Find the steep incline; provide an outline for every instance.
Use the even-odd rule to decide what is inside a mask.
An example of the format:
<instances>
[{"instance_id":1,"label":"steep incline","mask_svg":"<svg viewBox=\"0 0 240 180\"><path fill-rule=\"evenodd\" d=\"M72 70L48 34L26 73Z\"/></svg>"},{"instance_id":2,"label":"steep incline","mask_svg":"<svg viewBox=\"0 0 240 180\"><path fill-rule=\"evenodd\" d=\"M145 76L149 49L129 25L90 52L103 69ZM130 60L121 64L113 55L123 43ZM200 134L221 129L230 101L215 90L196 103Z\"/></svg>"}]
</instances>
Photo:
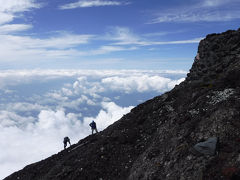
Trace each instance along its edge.
<instances>
[{"instance_id":1,"label":"steep incline","mask_svg":"<svg viewBox=\"0 0 240 180\"><path fill-rule=\"evenodd\" d=\"M236 31L228 31L224 33L208 35L205 39L201 41L198 50L198 54L195 59L192 67L185 81L178 85L171 91L137 106L128 114L102 132L98 134L90 136L82 140L77 144L55 155L37 163L30 165L6 178L4 180L81 180L135 180L139 179L148 180L171 179L171 180L198 179L210 180L219 179L230 179L239 178L240 164L240 74L240 30ZM212 156L195 155L190 151L191 147L202 139L206 139L215 136L220 138L220 151L218 155Z\"/></svg>"}]
</instances>

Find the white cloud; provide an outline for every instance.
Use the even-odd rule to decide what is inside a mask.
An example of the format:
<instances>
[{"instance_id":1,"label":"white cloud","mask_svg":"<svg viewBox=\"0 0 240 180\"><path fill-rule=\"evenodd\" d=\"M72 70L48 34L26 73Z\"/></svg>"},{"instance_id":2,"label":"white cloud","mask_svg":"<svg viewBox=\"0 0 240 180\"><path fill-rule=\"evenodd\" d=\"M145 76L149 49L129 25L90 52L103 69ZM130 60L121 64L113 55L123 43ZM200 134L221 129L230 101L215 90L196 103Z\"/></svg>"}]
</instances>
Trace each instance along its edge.
<instances>
[{"instance_id":1,"label":"white cloud","mask_svg":"<svg viewBox=\"0 0 240 180\"><path fill-rule=\"evenodd\" d=\"M37 121L35 122L30 118L23 118L8 112L0 112L0 145L4 147L4 151L1 151L0 162L0 178L2 178L30 163L36 162L53 154L63 149L62 141L64 136L69 136L72 143L75 143L82 138L90 134L89 121L90 119L95 118L100 131L117 120L124 114L130 111L131 107L123 108L111 102L112 103L103 103L103 108L96 117L89 118L85 118L83 122L79 121L81 114L79 115L71 113L67 114L64 111L60 109L56 111L48 110L42 110L39 114ZM18 124L21 123L21 126Z\"/></svg>"},{"instance_id":2,"label":"white cloud","mask_svg":"<svg viewBox=\"0 0 240 180\"><path fill-rule=\"evenodd\" d=\"M58 101L62 101L60 102L68 100L68 97L62 96L60 93L56 92L51 92L47 94L46 93L46 97L50 98L51 99L57 100Z\"/></svg>"},{"instance_id":3,"label":"white cloud","mask_svg":"<svg viewBox=\"0 0 240 180\"><path fill-rule=\"evenodd\" d=\"M114 96L114 99L119 100L120 98L120 96L116 96L115 98Z\"/></svg>"},{"instance_id":4,"label":"white cloud","mask_svg":"<svg viewBox=\"0 0 240 180\"><path fill-rule=\"evenodd\" d=\"M120 119L123 115L129 113L130 111L134 106L125 107L121 107L116 104L113 102L102 102L102 107L103 109L99 111L98 115L95 117L88 117L84 118L84 123L87 128L89 124L93 119L97 124L97 126L98 130L102 130L106 128L108 126L112 124L116 121Z\"/></svg>"},{"instance_id":5,"label":"white cloud","mask_svg":"<svg viewBox=\"0 0 240 180\"><path fill-rule=\"evenodd\" d=\"M8 24L0 26L0 34L6 34L14 32L22 31L27 30L33 27L31 26L33 25L19 24Z\"/></svg>"},{"instance_id":6,"label":"white cloud","mask_svg":"<svg viewBox=\"0 0 240 180\"><path fill-rule=\"evenodd\" d=\"M86 53L78 50L74 49L80 45L89 43L89 42L93 37L93 35L80 35L64 33L54 37L44 38L46 39L35 38L28 36L6 35L0 35L2 42L0 45L1 50L0 57L2 61L19 60L34 60L51 59L81 56Z\"/></svg>"},{"instance_id":7,"label":"white cloud","mask_svg":"<svg viewBox=\"0 0 240 180\"><path fill-rule=\"evenodd\" d=\"M0 108L4 108L1 106L6 106L6 108L8 111L17 112L26 112L39 111L39 112L44 109L47 109L48 107L43 106L39 104L35 103L34 104L25 102L18 102L16 103L9 103L7 106L3 104L0 104Z\"/></svg>"},{"instance_id":8,"label":"white cloud","mask_svg":"<svg viewBox=\"0 0 240 180\"><path fill-rule=\"evenodd\" d=\"M185 79L180 79L176 81L172 81L171 79L158 76L140 75L142 76L133 76L127 77L129 78L114 76L116 77L110 77L102 79L102 83L112 90L120 91L124 91L125 93L129 93L133 91L144 92L152 90L154 91L163 92L173 88L177 83L179 83Z\"/></svg>"},{"instance_id":9,"label":"white cloud","mask_svg":"<svg viewBox=\"0 0 240 180\"><path fill-rule=\"evenodd\" d=\"M54 111L48 110L44 110L40 112L37 122L34 122L31 120L24 119L22 126L10 125L3 127L1 122L0 131L0 144L4 147L4 151L1 151L0 162L0 178L2 178L10 173L19 169L28 164L42 159L46 157L63 149L62 142L63 137L67 135L71 138L72 142L75 143L81 138L85 136L89 133L89 129L82 128L81 122L78 120L78 116L71 114L66 114L61 110ZM6 122L7 121L19 122L19 116L14 117L3 116L5 117L0 116L0 119L4 118Z\"/></svg>"},{"instance_id":10,"label":"white cloud","mask_svg":"<svg viewBox=\"0 0 240 180\"><path fill-rule=\"evenodd\" d=\"M93 36L91 35L84 35L86 34L79 35L68 33L60 33L56 36L52 36L47 38L37 38L32 36L12 35L15 33L22 31L29 30L33 26L30 24L8 24L17 18L24 18L24 12L32 10L35 8L39 8L43 6L34 0L0 0L0 36L1 40L0 49L1 49L0 56L1 61L31 60L35 60L72 57L73 57L75 53L77 57L81 53L73 48L82 44L87 44Z\"/></svg>"},{"instance_id":11,"label":"white cloud","mask_svg":"<svg viewBox=\"0 0 240 180\"><path fill-rule=\"evenodd\" d=\"M122 51L126 51L135 50L138 48L136 47L130 47L114 46L103 46L98 49L94 50L90 52L87 52L86 56L87 55L94 55L105 54L113 52Z\"/></svg>"},{"instance_id":12,"label":"white cloud","mask_svg":"<svg viewBox=\"0 0 240 180\"><path fill-rule=\"evenodd\" d=\"M169 90L176 84L183 80L179 78L169 78L161 76L167 76L174 77L183 76L187 73L183 71L157 71L123 70L27 70L17 71L0 71L0 93L3 93L5 89L9 89L10 94L6 92L7 97L17 95L18 99L9 98L0 104L0 146L5 148L0 153L0 179L30 163L36 162L53 154L63 149L63 145L62 140L64 136L69 136L73 144L77 142L91 133L89 123L94 119L97 123L99 130L102 130L120 118L131 110L139 101L136 100L136 104L120 105L115 102L127 101L122 96L123 92L133 93L150 92L155 92L155 94L159 94L164 91ZM25 85L30 88L25 89L27 92L25 96L18 87L24 88ZM62 82L62 85L53 86L55 81ZM94 114L89 112L95 110ZM144 97L140 97L140 101ZM1 94L1 97L5 95Z\"/></svg>"},{"instance_id":13,"label":"white cloud","mask_svg":"<svg viewBox=\"0 0 240 180\"><path fill-rule=\"evenodd\" d=\"M35 3L35 0L0 0L0 5L1 3L0 10L0 25L3 24L8 23L14 20L14 18L18 17L19 16L18 13L22 13L23 12L28 11L34 8L40 8L40 4Z\"/></svg>"},{"instance_id":14,"label":"white cloud","mask_svg":"<svg viewBox=\"0 0 240 180\"><path fill-rule=\"evenodd\" d=\"M146 38L146 37L159 35L159 33L145 34L141 35L143 36L138 36L133 33L129 28L123 27L114 27L116 28L111 28L111 30L109 33L108 32L104 38L109 40L116 41L112 44L117 45L127 45L146 46L162 45L173 44L184 44L199 43L202 38L197 38L186 40L167 41L154 41L147 39Z\"/></svg>"},{"instance_id":15,"label":"white cloud","mask_svg":"<svg viewBox=\"0 0 240 180\"><path fill-rule=\"evenodd\" d=\"M148 42L144 45L160 45L175 44L186 44L199 43L203 38L203 37L201 38L197 38L186 40L171 41L154 42Z\"/></svg>"},{"instance_id":16,"label":"white cloud","mask_svg":"<svg viewBox=\"0 0 240 180\"><path fill-rule=\"evenodd\" d=\"M11 46L13 46L12 50L18 50L27 49L32 50L36 49L47 48L62 49L74 47L81 44L85 44L89 42L89 40L94 36L90 35L84 35L66 34L61 34L60 36L43 39L34 38L21 36L5 35L1 35L0 37L5 41L4 45Z\"/></svg>"},{"instance_id":17,"label":"white cloud","mask_svg":"<svg viewBox=\"0 0 240 180\"><path fill-rule=\"evenodd\" d=\"M0 0L1 7L0 8L0 12L7 12L14 13L28 11L33 8L39 8L40 6L40 4L35 3L35 0Z\"/></svg>"},{"instance_id":18,"label":"white cloud","mask_svg":"<svg viewBox=\"0 0 240 180\"><path fill-rule=\"evenodd\" d=\"M180 75L184 76L188 71L179 70L173 71L175 70L92 70L72 69L74 70L68 69L59 69L53 70L47 69L43 70L39 69L34 69L32 70L4 70L0 71L0 89L5 90L8 86L12 86L22 84L28 84L34 81L46 82L50 80L55 80L60 79L64 77L76 77L76 81L74 81L71 85L68 83L67 88L73 88L73 90L81 92L92 92L90 93L99 92L103 92L105 89L101 87L98 81L97 81L92 84L88 81L88 78L96 78L102 79L110 77L123 77L123 78L140 76L144 75L153 76L159 75L158 76L172 75L170 74L176 75ZM92 89L84 88L91 85Z\"/></svg>"},{"instance_id":19,"label":"white cloud","mask_svg":"<svg viewBox=\"0 0 240 180\"><path fill-rule=\"evenodd\" d=\"M94 97L98 97L98 95L96 93L104 92L105 90L105 88L98 82L89 82L87 79L87 77L79 77L81 78L77 78L79 79L73 83L74 92L77 94L81 93L90 95Z\"/></svg>"},{"instance_id":20,"label":"white cloud","mask_svg":"<svg viewBox=\"0 0 240 180\"><path fill-rule=\"evenodd\" d=\"M62 88L62 93L67 96L72 96L73 94L73 93L70 89L64 88Z\"/></svg>"},{"instance_id":21,"label":"white cloud","mask_svg":"<svg viewBox=\"0 0 240 180\"><path fill-rule=\"evenodd\" d=\"M11 22L14 18L15 17L11 14L2 13L0 10L0 25L6 23Z\"/></svg>"},{"instance_id":22,"label":"white cloud","mask_svg":"<svg viewBox=\"0 0 240 180\"><path fill-rule=\"evenodd\" d=\"M57 33L56 35L45 38L40 38L29 36L22 36L13 33L30 29L33 26L24 24L8 24L0 26L0 36L1 40L0 49L1 49L0 56L0 61L6 62L13 61L20 61L24 60L31 64L33 63L28 61L40 61L62 59L75 59L86 56L94 56L112 53L113 52L128 51L132 51L137 50L141 47L146 46L153 46L171 44L181 44L198 43L203 38L196 38L188 40L164 41L154 41L145 38L150 36L140 35L140 36L133 33L129 28L123 27L119 27L111 28L110 32L104 35L82 34L75 34L64 32ZM87 50L85 50L83 45L87 45L91 47L94 42L101 43L101 44L94 48L90 48Z\"/></svg>"},{"instance_id":23,"label":"white cloud","mask_svg":"<svg viewBox=\"0 0 240 180\"><path fill-rule=\"evenodd\" d=\"M45 96L48 100L46 101L49 103L57 103L58 105L58 107L69 108L77 110L79 109L79 105L84 104L91 106L95 106L98 104L95 102L96 98L100 98L100 96L95 93L93 93L91 89L94 89L94 83L91 84L91 83L83 85L77 87L76 82L74 82L75 89L71 90L66 88L62 88L61 90L47 93ZM87 96L92 96L93 99L92 99ZM94 92L101 92L96 90L95 90ZM84 89L84 91L81 90Z\"/></svg>"},{"instance_id":24,"label":"white cloud","mask_svg":"<svg viewBox=\"0 0 240 180\"><path fill-rule=\"evenodd\" d=\"M229 21L235 19L239 19L240 15L238 11L234 11L234 9L232 12L222 11L223 12L217 11L204 11L204 10L201 12L191 12L173 13L168 13L160 15L159 16L159 17L155 19L150 23L154 23L173 22L197 22L201 21L210 22L225 21Z\"/></svg>"},{"instance_id":25,"label":"white cloud","mask_svg":"<svg viewBox=\"0 0 240 180\"><path fill-rule=\"evenodd\" d=\"M239 1L235 0L204 0L199 3L199 2L192 5L188 5L187 7L179 7L174 9L168 9L156 15L157 17L150 22L149 21L150 24L154 23L173 22L197 22L201 21L206 22L214 22L229 21L240 18L240 14L239 12L240 8L240 4Z\"/></svg>"},{"instance_id":26,"label":"white cloud","mask_svg":"<svg viewBox=\"0 0 240 180\"><path fill-rule=\"evenodd\" d=\"M108 32L104 38L107 40L117 41L118 42L114 44L117 44L121 45L132 44L141 44L141 40L140 37L136 36L129 28L123 27L113 27L115 28L111 28L109 32Z\"/></svg>"},{"instance_id":27,"label":"white cloud","mask_svg":"<svg viewBox=\"0 0 240 180\"><path fill-rule=\"evenodd\" d=\"M112 52L136 50L138 47L128 47L108 45L103 45L95 49L91 49L86 51L78 49L78 47L84 44L88 44L97 36L93 35L81 35L64 33L54 37L44 38L46 39L35 38L28 36L21 36L5 34L3 33L8 33L11 31L23 30L25 28L31 27L27 25L15 26L11 25L7 25L0 27L0 38L2 39L2 43L0 45L1 50L0 57L1 61L20 60L38 60L47 59L51 60L52 59L70 58L85 56L92 56L110 53Z\"/></svg>"},{"instance_id":28,"label":"white cloud","mask_svg":"<svg viewBox=\"0 0 240 180\"><path fill-rule=\"evenodd\" d=\"M201 6L206 7L216 7L221 6L226 4L230 4L234 2L238 2L235 0L203 0L200 4Z\"/></svg>"},{"instance_id":29,"label":"white cloud","mask_svg":"<svg viewBox=\"0 0 240 180\"><path fill-rule=\"evenodd\" d=\"M79 1L72 3L66 4L59 7L61 9L69 9L82 8L91 7L108 6L116 6L129 4L126 2L113 1L105 0L79 0Z\"/></svg>"},{"instance_id":30,"label":"white cloud","mask_svg":"<svg viewBox=\"0 0 240 180\"><path fill-rule=\"evenodd\" d=\"M24 117L20 116L13 112L5 111L0 111L0 127L4 127L19 126L24 126L25 124L29 122L33 122L35 119L32 117Z\"/></svg>"},{"instance_id":31,"label":"white cloud","mask_svg":"<svg viewBox=\"0 0 240 180\"><path fill-rule=\"evenodd\" d=\"M94 101L85 95L81 95L80 97L75 100L73 100L66 102L62 103L61 105L64 107L72 108L77 110L79 107L78 107L79 105L84 103L91 106L95 106L96 104Z\"/></svg>"}]
</instances>

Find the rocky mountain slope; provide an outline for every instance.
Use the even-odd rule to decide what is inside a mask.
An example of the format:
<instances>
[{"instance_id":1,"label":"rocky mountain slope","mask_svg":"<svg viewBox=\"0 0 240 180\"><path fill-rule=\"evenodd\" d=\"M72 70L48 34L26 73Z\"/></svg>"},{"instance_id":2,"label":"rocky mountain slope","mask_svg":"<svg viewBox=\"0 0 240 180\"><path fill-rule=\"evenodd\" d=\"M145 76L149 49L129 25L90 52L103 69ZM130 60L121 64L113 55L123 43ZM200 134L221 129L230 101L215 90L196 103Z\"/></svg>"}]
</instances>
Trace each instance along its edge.
<instances>
[{"instance_id":1,"label":"rocky mountain slope","mask_svg":"<svg viewBox=\"0 0 240 180\"><path fill-rule=\"evenodd\" d=\"M186 80L169 92L154 98L136 107L128 114L124 116L118 121L100 133L89 136L67 149L42 161L27 166L22 170L9 176L4 180L118 180L159 180L163 179L176 180L188 180L240 179L239 175L240 167L240 29L236 31L228 31L221 34L214 34L208 35L205 39L200 42L197 55ZM194 153L191 149L197 142L210 137L219 137L219 153L213 156Z\"/></svg>"}]
</instances>

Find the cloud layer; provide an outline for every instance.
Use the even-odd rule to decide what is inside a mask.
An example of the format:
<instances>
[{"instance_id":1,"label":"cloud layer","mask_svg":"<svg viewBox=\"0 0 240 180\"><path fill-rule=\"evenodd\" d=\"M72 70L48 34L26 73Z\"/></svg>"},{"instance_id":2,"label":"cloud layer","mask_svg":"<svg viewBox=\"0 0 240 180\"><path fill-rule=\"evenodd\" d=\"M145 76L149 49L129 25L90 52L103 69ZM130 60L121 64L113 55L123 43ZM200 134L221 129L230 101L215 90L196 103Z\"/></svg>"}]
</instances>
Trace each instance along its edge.
<instances>
[{"instance_id":1,"label":"cloud layer","mask_svg":"<svg viewBox=\"0 0 240 180\"><path fill-rule=\"evenodd\" d=\"M90 134L89 123L94 119L97 123L99 131L104 129L127 113L140 102L171 89L174 85L182 81L186 73L181 71L168 72L166 71L139 71L135 70L127 71L125 70L119 71L68 70L33 70L31 71L0 71L0 146L4 147L0 154L0 173L2 178L30 163L43 159L63 149L62 139L66 136L69 136L73 144Z\"/></svg>"}]
</instances>

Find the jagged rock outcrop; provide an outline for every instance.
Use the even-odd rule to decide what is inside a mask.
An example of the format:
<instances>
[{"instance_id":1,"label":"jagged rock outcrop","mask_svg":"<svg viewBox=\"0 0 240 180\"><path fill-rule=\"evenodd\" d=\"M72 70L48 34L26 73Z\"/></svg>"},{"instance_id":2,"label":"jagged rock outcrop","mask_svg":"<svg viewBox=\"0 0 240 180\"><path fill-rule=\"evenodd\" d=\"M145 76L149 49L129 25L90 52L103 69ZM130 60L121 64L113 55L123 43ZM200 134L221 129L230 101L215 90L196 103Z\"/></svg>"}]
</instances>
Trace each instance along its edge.
<instances>
[{"instance_id":1,"label":"jagged rock outcrop","mask_svg":"<svg viewBox=\"0 0 240 180\"><path fill-rule=\"evenodd\" d=\"M186 80L169 92L154 98L136 107L128 114L124 116L118 121L103 131L97 134L89 136L67 149L42 161L27 166L22 170L9 176L5 180L96 180L159 180L164 179L175 180L197 180L240 179L239 172L240 174L240 30L235 31L230 31L220 34L211 34L201 41L198 50L198 54L195 59L189 74L187 76ZM213 156L192 153L191 149L197 142L210 137L219 137L219 153Z\"/></svg>"}]
</instances>

